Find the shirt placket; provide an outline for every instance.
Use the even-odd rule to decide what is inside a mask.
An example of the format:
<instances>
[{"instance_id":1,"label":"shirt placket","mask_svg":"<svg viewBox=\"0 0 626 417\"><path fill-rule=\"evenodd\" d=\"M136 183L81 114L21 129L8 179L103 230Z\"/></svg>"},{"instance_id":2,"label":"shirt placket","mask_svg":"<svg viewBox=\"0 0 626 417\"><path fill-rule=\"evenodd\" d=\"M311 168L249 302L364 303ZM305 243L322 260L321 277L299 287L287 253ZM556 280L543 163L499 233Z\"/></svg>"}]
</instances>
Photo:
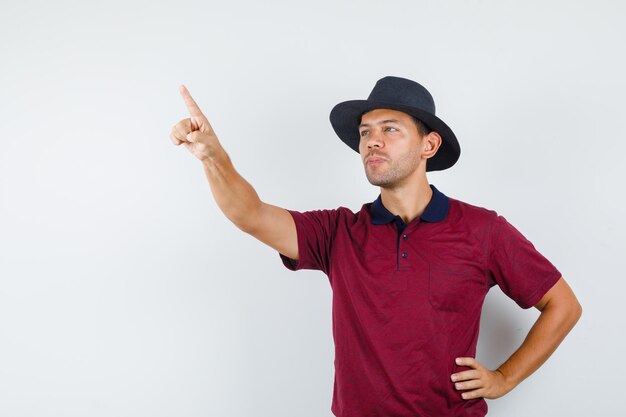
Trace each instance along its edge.
<instances>
[{"instance_id":1,"label":"shirt placket","mask_svg":"<svg viewBox=\"0 0 626 417\"><path fill-rule=\"evenodd\" d=\"M407 242L409 238L410 232L407 231L408 225L403 222L398 216L396 219L396 223L398 230L397 242L396 259L396 270L405 270L410 268L410 263L412 260L410 259L409 246ZM419 223L421 219L417 218L413 221Z\"/></svg>"}]
</instances>

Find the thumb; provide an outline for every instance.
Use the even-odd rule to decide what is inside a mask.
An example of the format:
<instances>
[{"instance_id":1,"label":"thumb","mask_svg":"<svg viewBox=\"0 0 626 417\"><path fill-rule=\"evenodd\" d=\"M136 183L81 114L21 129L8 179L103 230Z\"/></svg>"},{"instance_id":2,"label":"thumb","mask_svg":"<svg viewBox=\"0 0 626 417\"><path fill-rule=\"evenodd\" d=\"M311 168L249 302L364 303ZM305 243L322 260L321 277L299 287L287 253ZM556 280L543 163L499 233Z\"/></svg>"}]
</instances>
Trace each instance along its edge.
<instances>
[{"instance_id":1,"label":"thumb","mask_svg":"<svg viewBox=\"0 0 626 417\"><path fill-rule=\"evenodd\" d=\"M200 130L196 130L187 134L186 137L187 141L194 143L206 143L208 137L207 133Z\"/></svg>"}]
</instances>

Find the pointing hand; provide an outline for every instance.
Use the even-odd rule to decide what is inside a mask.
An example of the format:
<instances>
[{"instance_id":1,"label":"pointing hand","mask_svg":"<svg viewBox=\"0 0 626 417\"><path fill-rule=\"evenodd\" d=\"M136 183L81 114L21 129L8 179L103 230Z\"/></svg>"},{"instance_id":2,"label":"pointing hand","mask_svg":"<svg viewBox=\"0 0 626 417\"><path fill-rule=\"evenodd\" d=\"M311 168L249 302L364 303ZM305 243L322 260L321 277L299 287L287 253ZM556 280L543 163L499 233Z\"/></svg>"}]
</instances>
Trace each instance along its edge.
<instances>
[{"instance_id":1,"label":"pointing hand","mask_svg":"<svg viewBox=\"0 0 626 417\"><path fill-rule=\"evenodd\" d=\"M190 115L190 118L183 119L173 127L170 136L173 143L178 146L182 144L196 156L199 160L204 161L212 157L217 147L220 146L218 139L208 120L190 94L184 85L180 85L180 91Z\"/></svg>"}]
</instances>

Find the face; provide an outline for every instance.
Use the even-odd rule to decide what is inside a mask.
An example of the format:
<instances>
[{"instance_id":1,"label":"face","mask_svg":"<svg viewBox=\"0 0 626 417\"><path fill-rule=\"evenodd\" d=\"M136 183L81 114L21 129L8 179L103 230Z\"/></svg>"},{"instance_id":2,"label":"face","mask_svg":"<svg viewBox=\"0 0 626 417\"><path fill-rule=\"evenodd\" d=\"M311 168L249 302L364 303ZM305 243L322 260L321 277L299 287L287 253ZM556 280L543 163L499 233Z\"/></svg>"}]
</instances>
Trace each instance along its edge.
<instances>
[{"instance_id":1,"label":"face","mask_svg":"<svg viewBox=\"0 0 626 417\"><path fill-rule=\"evenodd\" d=\"M424 153L422 147L426 144L425 151L430 147L419 133L410 115L399 111L387 109L376 109L365 113L362 117L359 129L360 140L359 151L363 161L367 178L372 185L390 189L403 184L420 175L421 170L425 173L426 158L421 157Z\"/></svg>"}]
</instances>

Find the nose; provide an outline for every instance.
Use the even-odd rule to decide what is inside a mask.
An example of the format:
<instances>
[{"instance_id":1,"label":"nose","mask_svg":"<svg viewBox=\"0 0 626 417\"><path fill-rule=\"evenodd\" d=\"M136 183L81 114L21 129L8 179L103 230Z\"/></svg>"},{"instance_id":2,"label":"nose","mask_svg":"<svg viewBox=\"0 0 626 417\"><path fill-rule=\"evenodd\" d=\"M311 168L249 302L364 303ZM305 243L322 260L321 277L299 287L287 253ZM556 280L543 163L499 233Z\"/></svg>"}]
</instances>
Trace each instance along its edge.
<instances>
[{"instance_id":1,"label":"nose","mask_svg":"<svg viewBox=\"0 0 626 417\"><path fill-rule=\"evenodd\" d=\"M377 130L373 129L372 129L366 137L366 140L365 138L367 148L369 149L375 146L379 147L379 148L383 145L382 134L380 134Z\"/></svg>"}]
</instances>

